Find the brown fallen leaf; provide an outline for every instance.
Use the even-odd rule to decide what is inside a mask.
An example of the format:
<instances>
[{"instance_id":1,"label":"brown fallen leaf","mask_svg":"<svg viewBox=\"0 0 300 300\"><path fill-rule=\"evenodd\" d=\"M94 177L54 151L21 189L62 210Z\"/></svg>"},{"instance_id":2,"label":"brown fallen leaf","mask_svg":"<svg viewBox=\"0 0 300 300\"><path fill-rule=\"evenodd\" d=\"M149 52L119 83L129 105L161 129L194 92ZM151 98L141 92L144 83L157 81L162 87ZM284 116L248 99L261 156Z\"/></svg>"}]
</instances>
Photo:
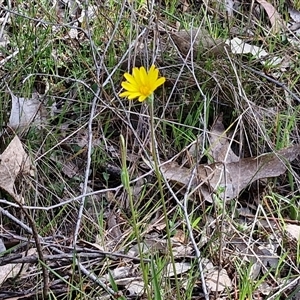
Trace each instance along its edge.
<instances>
[{"instance_id":1,"label":"brown fallen leaf","mask_svg":"<svg viewBox=\"0 0 300 300\"><path fill-rule=\"evenodd\" d=\"M0 188L4 190L10 194L14 198L19 202L22 198L16 193L15 186L15 181L17 177L20 173L25 174L32 174L33 170L29 156L26 153L18 136L15 136L8 146L0 156Z\"/></svg>"},{"instance_id":2,"label":"brown fallen leaf","mask_svg":"<svg viewBox=\"0 0 300 300\"><path fill-rule=\"evenodd\" d=\"M265 10L268 15L272 28L271 28L273 33L278 33L283 29L285 28L285 25L283 20L281 16L272 4L265 0L257 0L257 1Z\"/></svg>"},{"instance_id":3,"label":"brown fallen leaf","mask_svg":"<svg viewBox=\"0 0 300 300\"><path fill-rule=\"evenodd\" d=\"M223 119L223 115L221 114L215 121L213 125L209 134L210 149L209 150L210 154L216 163L217 162L235 162L239 161L239 157L231 150L231 146L228 138L227 137L225 129L223 123L222 124Z\"/></svg>"},{"instance_id":4,"label":"brown fallen leaf","mask_svg":"<svg viewBox=\"0 0 300 300\"><path fill-rule=\"evenodd\" d=\"M296 145L277 151L277 153L269 153L261 155L257 157L243 158L240 159L231 149L222 120L221 114L214 123L209 134L210 147L209 152L215 163L198 165L196 175L192 179L192 169L185 167L181 167L176 163L172 162L161 166L161 171L165 178L173 181L181 186L186 186L190 184L191 190L200 190L203 198L207 201L213 202L213 194L225 201L238 197L239 193L253 182L257 180L265 178L276 177L282 174L286 171L286 163L294 160L300 153L300 144Z\"/></svg>"},{"instance_id":5,"label":"brown fallen leaf","mask_svg":"<svg viewBox=\"0 0 300 300\"><path fill-rule=\"evenodd\" d=\"M226 163L219 162L208 165L199 165L198 170L199 180L205 182L210 191L217 193L221 191L222 198L225 200L229 200L237 197L240 192L256 180L264 178L276 177L282 174L286 171L286 163L294 160L300 153L300 145L296 145L283 149L275 153L269 153L253 158L252 157L240 159L238 162Z\"/></svg>"},{"instance_id":6,"label":"brown fallen leaf","mask_svg":"<svg viewBox=\"0 0 300 300\"><path fill-rule=\"evenodd\" d=\"M160 169L164 176L167 180L171 180L181 186L189 185L188 184L191 177L191 173L192 171L188 168L184 167L180 167L176 162L169 162L171 163L163 164ZM194 179L192 184L195 185L195 179Z\"/></svg>"},{"instance_id":7,"label":"brown fallen leaf","mask_svg":"<svg viewBox=\"0 0 300 300\"><path fill-rule=\"evenodd\" d=\"M228 47L223 40L219 39L214 39L209 35L208 31L202 28L197 28L189 30L182 30L172 34L171 36L175 43L178 48L182 54L187 55L192 47L191 53L192 51L194 58L201 54L205 54L213 57L225 55L226 53L223 47Z\"/></svg>"},{"instance_id":8,"label":"brown fallen leaf","mask_svg":"<svg viewBox=\"0 0 300 300\"><path fill-rule=\"evenodd\" d=\"M192 181L192 188L196 188L198 186L205 200L211 202L213 201L212 194L216 194L224 200L229 200L237 197L242 190L258 179L276 177L282 174L286 171L286 162L292 162L300 153L300 145L295 145L288 148L283 149L275 153L270 153L264 154L258 157L243 158L238 161L229 163L217 162L210 164L202 164L197 167L197 176ZM187 186L190 181L192 170L185 167L180 167L175 161L161 166L161 172L167 180L171 180L181 186Z\"/></svg>"}]
</instances>

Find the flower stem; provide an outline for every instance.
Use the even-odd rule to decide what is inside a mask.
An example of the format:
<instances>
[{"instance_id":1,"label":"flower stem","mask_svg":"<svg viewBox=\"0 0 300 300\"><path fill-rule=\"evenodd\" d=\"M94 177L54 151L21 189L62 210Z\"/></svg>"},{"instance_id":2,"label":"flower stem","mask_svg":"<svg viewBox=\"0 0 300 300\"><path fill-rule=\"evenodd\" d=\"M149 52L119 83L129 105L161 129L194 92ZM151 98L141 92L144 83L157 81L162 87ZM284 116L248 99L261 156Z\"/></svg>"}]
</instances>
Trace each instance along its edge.
<instances>
[{"instance_id":1,"label":"flower stem","mask_svg":"<svg viewBox=\"0 0 300 300\"><path fill-rule=\"evenodd\" d=\"M146 266L145 266L143 254L144 252L142 248L141 234L140 234L138 221L137 218L137 214L134 203L133 199L132 190L130 186L130 182L128 170L126 162L126 154L127 152L126 145L124 137L121 134L120 137L121 153L122 167L121 180L129 198L129 202L132 215L132 224L135 236L137 241L137 245L140 256L140 262L145 288L148 298L149 299L151 299L151 294L148 283L149 279L148 278L148 270Z\"/></svg>"},{"instance_id":2,"label":"flower stem","mask_svg":"<svg viewBox=\"0 0 300 300\"><path fill-rule=\"evenodd\" d=\"M168 217L166 203L163 190L163 178L160 171L159 164L159 156L157 148L157 144L155 134L155 130L154 109L154 94L150 95L147 100L149 106L150 122L151 144L151 148L154 166L154 170L157 178L159 191L160 191L160 195L161 199L163 212L165 220L166 228L167 240L168 250L171 260L175 277L177 299L181 299L178 280L176 274L176 270L173 252L171 240L171 234L169 226L169 222Z\"/></svg>"}]
</instances>

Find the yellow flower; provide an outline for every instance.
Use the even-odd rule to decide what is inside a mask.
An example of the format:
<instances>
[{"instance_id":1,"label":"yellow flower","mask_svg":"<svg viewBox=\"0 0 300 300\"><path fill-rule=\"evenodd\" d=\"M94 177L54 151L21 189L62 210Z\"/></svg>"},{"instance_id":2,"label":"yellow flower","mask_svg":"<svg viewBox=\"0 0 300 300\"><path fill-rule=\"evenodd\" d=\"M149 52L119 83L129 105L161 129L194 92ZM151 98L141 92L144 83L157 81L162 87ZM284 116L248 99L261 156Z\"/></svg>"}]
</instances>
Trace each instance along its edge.
<instances>
[{"instance_id":1,"label":"yellow flower","mask_svg":"<svg viewBox=\"0 0 300 300\"><path fill-rule=\"evenodd\" d=\"M125 91L120 94L119 97L126 97L130 100L137 98L141 102L145 100L161 85L166 81L165 77L158 78L159 71L153 64L147 73L144 67L137 68L137 67L133 68L132 75L128 73L123 74L127 81L123 81L121 84Z\"/></svg>"}]
</instances>

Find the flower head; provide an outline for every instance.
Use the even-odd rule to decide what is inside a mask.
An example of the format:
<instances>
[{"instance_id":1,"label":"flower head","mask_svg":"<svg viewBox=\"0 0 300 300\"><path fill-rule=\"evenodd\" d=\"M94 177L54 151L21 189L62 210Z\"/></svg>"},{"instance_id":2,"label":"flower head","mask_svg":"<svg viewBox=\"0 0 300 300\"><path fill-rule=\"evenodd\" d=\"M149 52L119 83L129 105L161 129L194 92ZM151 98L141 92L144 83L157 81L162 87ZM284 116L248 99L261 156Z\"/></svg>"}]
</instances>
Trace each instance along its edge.
<instances>
[{"instance_id":1,"label":"flower head","mask_svg":"<svg viewBox=\"0 0 300 300\"><path fill-rule=\"evenodd\" d=\"M141 102L145 100L161 85L165 82L165 77L158 78L159 71L153 64L147 73L144 67L137 68L137 67L133 68L132 75L128 73L125 73L124 76L127 81L123 81L121 84L125 91L118 96L122 97L126 97L130 100L137 98Z\"/></svg>"}]
</instances>

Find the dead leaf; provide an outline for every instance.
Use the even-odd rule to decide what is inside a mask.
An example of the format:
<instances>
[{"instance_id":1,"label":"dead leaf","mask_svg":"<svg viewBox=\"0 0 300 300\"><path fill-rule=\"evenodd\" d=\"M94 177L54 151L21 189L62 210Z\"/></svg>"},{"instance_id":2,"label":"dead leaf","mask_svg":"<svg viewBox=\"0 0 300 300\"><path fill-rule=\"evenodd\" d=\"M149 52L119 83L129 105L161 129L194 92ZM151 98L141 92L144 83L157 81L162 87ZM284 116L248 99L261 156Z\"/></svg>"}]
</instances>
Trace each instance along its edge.
<instances>
[{"instance_id":1,"label":"dead leaf","mask_svg":"<svg viewBox=\"0 0 300 300\"><path fill-rule=\"evenodd\" d=\"M250 44L244 42L244 41L237 37L234 38L226 41L226 44L230 46L230 49L233 54L252 54L255 58L260 59L260 62L264 65L271 65L271 66L275 65L279 65L283 60L283 58L278 57L274 57L270 59L268 59L269 55L270 54L261 47L254 46Z\"/></svg>"},{"instance_id":2,"label":"dead leaf","mask_svg":"<svg viewBox=\"0 0 300 300\"><path fill-rule=\"evenodd\" d=\"M6 248L2 239L0 239L0 255L1 253L6 251Z\"/></svg>"},{"instance_id":3,"label":"dead leaf","mask_svg":"<svg viewBox=\"0 0 300 300\"><path fill-rule=\"evenodd\" d=\"M0 156L0 187L7 192L19 202L20 198L15 191L15 181L18 175L22 172L23 175L28 174L32 175L33 170L30 159L25 151L19 138L16 135Z\"/></svg>"},{"instance_id":4,"label":"dead leaf","mask_svg":"<svg viewBox=\"0 0 300 300\"><path fill-rule=\"evenodd\" d=\"M243 158L238 161L229 163L217 162L210 164L202 164L197 167L197 178L192 179L192 188L196 188L198 184L204 199L212 203L212 193L216 194L224 200L229 200L237 197L241 191L255 181L264 178L276 177L282 174L286 171L286 163L294 160L300 153L300 145L295 145L281 150L276 153L270 153L264 154L258 157ZM161 172L167 180L171 180L182 186L188 185L193 171L185 167L180 167L175 161L161 166Z\"/></svg>"},{"instance_id":5,"label":"dead leaf","mask_svg":"<svg viewBox=\"0 0 300 300\"><path fill-rule=\"evenodd\" d=\"M286 171L286 161L293 161L300 153L300 144L281 150L276 153L272 153L264 154L258 157L252 158L244 158L237 162L227 163L223 163L219 162L208 165L200 165L198 168L198 175L201 181L206 183L210 191L217 193L219 193L224 200L229 200L237 197L240 192L256 180L264 178L276 177L282 174ZM211 201L211 198L206 200Z\"/></svg>"},{"instance_id":6,"label":"dead leaf","mask_svg":"<svg viewBox=\"0 0 300 300\"><path fill-rule=\"evenodd\" d=\"M191 170L185 167L181 167L175 162L169 162L171 163L163 164L161 167L161 171L166 179L168 180L172 180L172 181L177 183L181 186L187 186L191 177Z\"/></svg>"},{"instance_id":7,"label":"dead leaf","mask_svg":"<svg viewBox=\"0 0 300 300\"><path fill-rule=\"evenodd\" d=\"M174 264L170 263L166 266L166 277L173 277L175 275L174 271L174 267L175 266L175 268L176 275L179 275L185 273L189 270L191 269L191 264L187 262L177 262L176 261L173 267L173 265Z\"/></svg>"},{"instance_id":8,"label":"dead leaf","mask_svg":"<svg viewBox=\"0 0 300 300\"><path fill-rule=\"evenodd\" d=\"M195 28L190 30L182 30L172 34L171 36L175 43L178 48L182 54L187 55L191 49L193 56L196 57L200 54L205 54L215 56L225 55L224 47L227 47L224 41L220 39L214 39L209 35L208 31L202 28Z\"/></svg>"},{"instance_id":9,"label":"dead leaf","mask_svg":"<svg viewBox=\"0 0 300 300\"><path fill-rule=\"evenodd\" d=\"M299 241L300 241L300 227L299 225L289 224L287 225L286 226L286 231L294 238Z\"/></svg>"},{"instance_id":10,"label":"dead leaf","mask_svg":"<svg viewBox=\"0 0 300 300\"><path fill-rule=\"evenodd\" d=\"M36 125L40 125L44 123L46 119L46 110L42 102L40 102L38 93L34 93L31 98L24 98L15 96L10 90L12 101L12 106L8 126L14 129L22 129L32 124Z\"/></svg>"},{"instance_id":11,"label":"dead leaf","mask_svg":"<svg viewBox=\"0 0 300 300\"><path fill-rule=\"evenodd\" d=\"M8 278L13 278L17 276L17 275L21 275L26 274L30 265L31 264L25 263L19 263L15 264L14 263L10 264L2 265L0 268L0 287L4 281L5 282ZM31 248L33 249L30 249L26 252L22 253L22 255L23 257L33 255L37 253L36 249L35 248Z\"/></svg>"},{"instance_id":12,"label":"dead leaf","mask_svg":"<svg viewBox=\"0 0 300 300\"><path fill-rule=\"evenodd\" d=\"M296 9L292 7L288 7L288 12L292 20L297 23L300 23L300 14L299 10Z\"/></svg>"},{"instance_id":13,"label":"dead leaf","mask_svg":"<svg viewBox=\"0 0 300 300\"><path fill-rule=\"evenodd\" d=\"M257 1L265 10L268 15L270 22L272 26L272 32L274 33L278 33L285 27L284 22L281 17L281 16L274 7L273 5L265 0L257 0Z\"/></svg>"},{"instance_id":14,"label":"dead leaf","mask_svg":"<svg viewBox=\"0 0 300 300\"><path fill-rule=\"evenodd\" d=\"M214 269L208 272L205 277L207 277L206 278L205 282L209 290L213 292L221 292L225 290L226 288L230 290L232 288L232 284L231 280L228 275L226 270L225 269L221 269L220 271L216 268L214 268Z\"/></svg>"},{"instance_id":15,"label":"dead leaf","mask_svg":"<svg viewBox=\"0 0 300 300\"><path fill-rule=\"evenodd\" d=\"M210 150L211 151L209 151L215 162L235 162L239 161L239 157L231 150L231 146L227 137L225 129L223 123L222 124L223 119L223 115L220 115L216 120L213 125L209 134Z\"/></svg>"},{"instance_id":16,"label":"dead leaf","mask_svg":"<svg viewBox=\"0 0 300 300\"><path fill-rule=\"evenodd\" d=\"M140 280L133 280L133 281L126 285L125 286L126 292L126 296L129 298L134 298L142 296L143 292L144 292L145 286L144 281Z\"/></svg>"},{"instance_id":17,"label":"dead leaf","mask_svg":"<svg viewBox=\"0 0 300 300\"><path fill-rule=\"evenodd\" d=\"M234 0L225 0L225 7L228 17L230 18L234 16L234 7L235 5Z\"/></svg>"}]
</instances>

